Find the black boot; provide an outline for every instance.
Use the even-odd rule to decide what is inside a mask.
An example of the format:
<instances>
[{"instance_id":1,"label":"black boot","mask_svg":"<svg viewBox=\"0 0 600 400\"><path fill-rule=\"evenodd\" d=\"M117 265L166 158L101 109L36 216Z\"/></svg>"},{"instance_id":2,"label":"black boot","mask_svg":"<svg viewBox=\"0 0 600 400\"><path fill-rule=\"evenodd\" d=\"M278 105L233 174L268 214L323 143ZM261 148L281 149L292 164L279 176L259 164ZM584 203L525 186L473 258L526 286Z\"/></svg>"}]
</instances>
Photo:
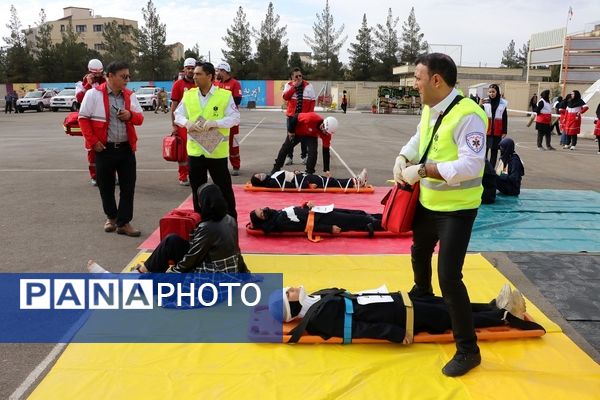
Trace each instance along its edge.
<instances>
[{"instance_id":1,"label":"black boot","mask_svg":"<svg viewBox=\"0 0 600 400\"><path fill-rule=\"evenodd\" d=\"M465 374L472 369L481 364L481 357L480 352L474 353L463 353L457 352L453 358L444 366L442 370L443 374L449 377L456 377L461 376Z\"/></svg>"}]
</instances>

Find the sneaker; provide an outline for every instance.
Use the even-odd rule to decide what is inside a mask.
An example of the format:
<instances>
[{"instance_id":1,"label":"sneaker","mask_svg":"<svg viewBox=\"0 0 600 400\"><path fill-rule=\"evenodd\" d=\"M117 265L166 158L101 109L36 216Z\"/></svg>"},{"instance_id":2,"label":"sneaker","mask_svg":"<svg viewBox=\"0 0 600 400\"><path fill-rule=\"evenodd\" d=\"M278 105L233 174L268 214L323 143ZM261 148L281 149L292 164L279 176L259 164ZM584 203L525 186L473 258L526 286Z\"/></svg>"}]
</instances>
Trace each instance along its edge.
<instances>
[{"instance_id":1,"label":"sneaker","mask_svg":"<svg viewBox=\"0 0 600 400\"><path fill-rule=\"evenodd\" d=\"M556 150L554 147L550 146L546 149L552 151Z\"/></svg>"},{"instance_id":2,"label":"sneaker","mask_svg":"<svg viewBox=\"0 0 600 400\"><path fill-rule=\"evenodd\" d=\"M563 149L568 149L569 147L570 146L565 144L563 147Z\"/></svg>"},{"instance_id":3,"label":"sneaker","mask_svg":"<svg viewBox=\"0 0 600 400\"><path fill-rule=\"evenodd\" d=\"M526 305L525 300L523 296L519 290L515 289L515 290L511 292L509 304L504 308L510 313L520 319L524 319L524 314L526 310Z\"/></svg>"},{"instance_id":4,"label":"sneaker","mask_svg":"<svg viewBox=\"0 0 600 400\"><path fill-rule=\"evenodd\" d=\"M307 157L302 157L301 159L301 163L302 165L306 165L307 163Z\"/></svg>"},{"instance_id":5,"label":"sneaker","mask_svg":"<svg viewBox=\"0 0 600 400\"><path fill-rule=\"evenodd\" d=\"M599 151L596 153L600 155L600 151Z\"/></svg>"},{"instance_id":6,"label":"sneaker","mask_svg":"<svg viewBox=\"0 0 600 400\"><path fill-rule=\"evenodd\" d=\"M537 147L537 150L540 151L544 151L547 150L542 147Z\"/></svg>"},{"instance_id":7,"label":"sneaker","mask_svg":"<svg viewBox=\"0 0 600 400\"><path fill-rule=\"evenodd\" d=\"M119 178L117 177L115 177L115 185L118 186L119 186Z\"/></svg>"},{"instance_id":8,"label":"sneaker","mask_svg":"<svg viewBox=\"0 0 600 400\"><path fill-rule=\"evenodd\" d=\"M575 146L570 146L570 150L575 150Z\"/></svg>"},{"instance_id":9,"label":"sneaker","mask_svg":"<svg viewBox=\"0 0 600 400\"><path fill-rule=\"evenodd\" d=\"M467 372L481 364L481 356L480 352L474 353L470 353L466 354L457 352L451 360L443 367L442 372L445 375L449 377L454 377L461 376L467 373Z\"/></svg>"},{"instance_id":10,"label":"sneaker","mask_svg":"<svg viewBox=\"0 0 600 400\"><path fill-rule=\"evenodd\" d=\"M358 187L361 188L366 186L368 177L367 170L365 167L357 176L356 178L357 178Z\"/></svg>"},{"instance_id":11,"label":"sneaker","mask_svg":"<svg viewBox=\"0 0 600 400\"><path fill-rule=\"evenodd\" d=\"M285 165L293 165L293 158L288 156L287 156L285 160Z\"/></svg>"},{"instance_id":12,"label":"sneaker","mask_svg":"<svg viewBox=\"0 0 600 400\"><path fill-rule=\"evenodd\" d=\"M511 290L510 286L507 282L502 288L500 292L496 298L496 307L500 309L506 309L508 304L511 298Z\"/></svg>"},{"instance_id":13,"label":"sneaker","mask_svg":"<svg viewBox=\"0 0 600 400\"><path fill-rule=\"evenodd\" d=\"M94 179L90 179L90 183L92 185L90 186L97 187L97 181Z\"/></svg>"},{"instance_id":14,"label":"sneaker","mask_svg":"<svg viewBox=\"0 0 600 400\"><path fill-rule=\"evenodd\" d=\"M236 169L234 168L231 173L231 176L239 176L239 169Z\"/></svg>"},{"instance_id":15,"label":"sneaker","mask_svg":"<svg viewBox=\"0 0 600 400\"><path fill-rule=\"evenodd\" d=\"M188 180L183 180L185 181L180 180L179 183L180 186L190 186L190 184Z\"/></svg>"}]
</instances>

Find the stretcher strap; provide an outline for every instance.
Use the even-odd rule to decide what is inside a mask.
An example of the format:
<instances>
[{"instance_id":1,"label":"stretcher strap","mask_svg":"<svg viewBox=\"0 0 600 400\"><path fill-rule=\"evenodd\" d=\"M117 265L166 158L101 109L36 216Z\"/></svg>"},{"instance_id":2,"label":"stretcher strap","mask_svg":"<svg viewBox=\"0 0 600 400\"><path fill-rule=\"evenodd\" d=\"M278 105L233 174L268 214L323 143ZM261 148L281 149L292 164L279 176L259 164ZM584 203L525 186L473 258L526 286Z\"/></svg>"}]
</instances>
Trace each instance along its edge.
<instances>
[{"instance_id":1,"label":"stretcher strap","mask_svg":"<svg viewBox=\"0 0 600 400\"><path fill-rule=\"evenodd\" d=\"M327 189L330 179L330 177L327 177L323 185L323 191L325 192ZM323 181L323 179L321 176L321 180Z\"/></svg>"},{"instance_id":2,"label":"stretcher strap","mask_svg":"<svg viewBox=\"0 0 600 400\"><path fill-rule=\"evenodd\" d=\"M301 179L300 184L298 184L297 177L297 175L295 175L294 178L297 190L300 191L302 190L302 186L304 181L306 177L306 175L303 175L302 180ZM285 188L285 185L284 186Z\"/></svg>"},{"instance_id":3,"label":"stretcher strap","mask_svg":"<svg viewBox=\"0 0 600 400\"><path fill-rule=\"evenodd\" d=\"M352 301L349 297L344 297L345 305L344 325L343 336L343 344L352 344L352 322L353 306Z\"/></svg>"},{"instance_id":4,"label":"stretcher strap","mask_svg":"<svg viewBox=\"0 0 600 400\"><path fill-rule=\"evenodd\" d=\"M408 344L413 343L414 339L414 311L412 302L407 292L402 291L400 292L404 304L406 309L406 325L405 332L406 330L405 338L403 342L404 344Z\"/></svg>"},{"instance_id":5,"label":"stretcher strap","mask_svg":"<svg viewBox=\"0 0 600 400\"><path fill-rule=\"evenodd\" d=\"M313 211L309 211L307 222L305 229L305 234L306 232L309 241L316 243L321 241L321 237L319 236L315 236L313 237L314 224L315 214Z\"/></svg>"}]
</instances>

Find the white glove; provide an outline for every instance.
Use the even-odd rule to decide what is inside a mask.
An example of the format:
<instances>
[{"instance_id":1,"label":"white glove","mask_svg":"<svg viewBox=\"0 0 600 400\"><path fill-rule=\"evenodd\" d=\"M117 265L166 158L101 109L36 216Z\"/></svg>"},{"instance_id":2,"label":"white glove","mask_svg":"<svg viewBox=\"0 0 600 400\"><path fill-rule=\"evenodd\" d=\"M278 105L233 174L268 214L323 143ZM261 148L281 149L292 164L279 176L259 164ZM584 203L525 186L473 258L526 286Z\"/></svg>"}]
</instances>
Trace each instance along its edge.
<instances>
[{"instance_id":1,"label":"white glove","mask_svg":"<svg viewBox=\"0 0 600 400\"><path fill-rule=\"evenodd\" d=\"M188 119L185 126L188 132L200 132L202 131L202 127L196 122L189 120Z\"/></svg>"},{"instance_id":2,"label":"white glove","mask_svg":"<svg viewBox=\"0 0 600 400\"><path fill-rule=\"evenodd\" d=\"M407 162L406 158L402 155L398 155L396 159L395 164L393 168L393 172L394 180L399 183L403 182L402 181L402 175L403 171L407 168Z\"/></svg>"},{"instance_id":3,"label":"white glove","mask_svg":"<svg viewBox=\"0 0 600 400\"><path fill-rule=\"evenodd\" d=\"M207 120L202 127L202 128L203 131L207 131L212 128L217 128L218 126L218 124L216 120Z\"/></svg>"},{"instance_id":4,"label":"white glove","mask_svg":"<svg viewBox=\"0 0 600 400\"><path fill-rule=\"evenodd\" d=\"M402 171L402 180L407 183L411 185L412 185L417 182L421 179L421 177L418 172L418 171L421 166L420 163L419 165L415 165L407 167Z\"/></svg>"}]
</instances>

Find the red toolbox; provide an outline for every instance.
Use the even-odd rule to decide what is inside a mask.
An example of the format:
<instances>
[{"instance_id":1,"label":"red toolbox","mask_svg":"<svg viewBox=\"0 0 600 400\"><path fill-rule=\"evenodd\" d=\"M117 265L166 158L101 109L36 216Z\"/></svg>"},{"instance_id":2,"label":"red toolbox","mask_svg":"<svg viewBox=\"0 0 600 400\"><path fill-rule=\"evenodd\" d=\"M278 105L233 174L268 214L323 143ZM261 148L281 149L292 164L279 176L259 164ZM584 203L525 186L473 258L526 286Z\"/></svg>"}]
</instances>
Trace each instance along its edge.
<instances>
[{"instance_id":1,"label":"red toolbox","mask_svg":"<svg viewBox=\"0 0 600 400\"><path fill-rule=\"evenodd\" d=\"M173 209L163 216L160 220L159 226L160 228L160 239L163 240L168 234L175 233L184 239L189 240L191 234L201 221L201 216L193 210L185 209Z\"/></svg>"}]
</instances>

